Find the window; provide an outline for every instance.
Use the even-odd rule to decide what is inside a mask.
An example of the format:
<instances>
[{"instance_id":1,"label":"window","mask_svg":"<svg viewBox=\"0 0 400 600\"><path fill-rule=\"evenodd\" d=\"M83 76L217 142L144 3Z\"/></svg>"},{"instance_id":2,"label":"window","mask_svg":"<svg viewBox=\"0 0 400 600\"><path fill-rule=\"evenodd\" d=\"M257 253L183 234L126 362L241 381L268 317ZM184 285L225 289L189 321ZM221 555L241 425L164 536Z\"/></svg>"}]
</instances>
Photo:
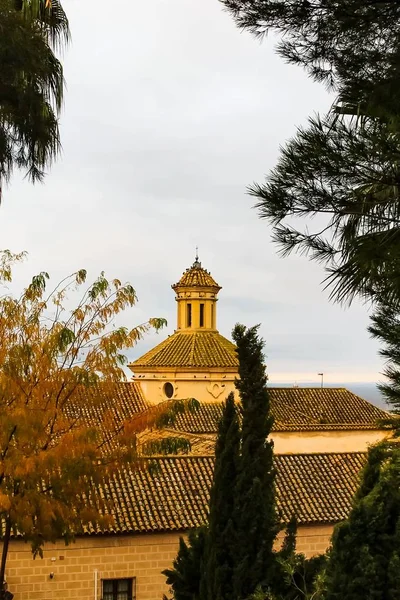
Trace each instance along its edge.
<instances>
[{"instance_id":1,"label":"window","mask_svg":"<svg viewBox=\"0 0 400 600\"><path fill-rule=\"evenodd\" d=\"M212 303L211 308L211 326L213 329L215 325L214 324L214 306Z\"/></svg>"},{"instance_id":2,"label":"window","mask_svg":"<svg viewBox=\"0 0 400 600\"><path fill-rule=\"evenodd\" d=\"M136 600L136 580L137 579L133 578L125 579L117 579L103 580L103 593L102 600Z\"/></svg>"},{"instance_id":3,"label":"window","mask_svg":"<svg viewBox=\"0 0 400 600\"><path fill-rule=\"evenodd\" d=\"M191 327L192 323L192 307L191 303L188 303L187 306L187 327Z\"/></svg>"},{"instance_id":4,"label":"window","mask_svg":"<svg viewBox=\"0 0 400 600\"><path fill-rule=\"evenodd\" d=\"M200 327L204 327L204 305L202 302L200 305Z\"/></svg>"},{"instance_id":5,"label":"window","mask_svg":"<svg viewBox=\"0 0 400 600\"><path fill-rule=\"evenodd\" d=\"M166 397L170 399L173 396L174 392L174 388L172 384L173 383L168 382L164 384L164 393Z\"/></svg>"}]
</instances>

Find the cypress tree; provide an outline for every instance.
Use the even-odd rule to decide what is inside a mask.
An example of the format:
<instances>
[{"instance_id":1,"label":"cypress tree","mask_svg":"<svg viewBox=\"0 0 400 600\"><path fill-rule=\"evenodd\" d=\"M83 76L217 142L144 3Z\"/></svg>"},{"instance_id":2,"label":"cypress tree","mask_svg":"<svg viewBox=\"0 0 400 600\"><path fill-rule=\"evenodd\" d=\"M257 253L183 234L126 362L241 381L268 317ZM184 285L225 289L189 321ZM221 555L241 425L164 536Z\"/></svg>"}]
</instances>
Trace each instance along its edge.
<instances>
[{"instance_id":1,"label":"cypress tree","mask_svg":"<svg viewBox=\"0 0 400 600\"><path fill-rule=\"evenodd\" d=\"M204 577L201 588L201 597L205 600L231 600L233 596L233 576L236 558L236 541L234 517L234 508L235 498L233 492L237 478L240 447L240 427L233 393L230 393L224 405L222 417L219 423L215 454L215 464L212 488L210 494L209 530L207 538Z\"/></svg>"},{"instance_id":2,"label":"cypress tree","mask_svg":"<svg viewBox=\"0 0 400 600\"><path fill-rule=\"evenodd\" d=\"M250 328L237 324L233 331L233 338L236 344L239 361L239 378L235 384L240 395L242 411L242 450L237 483L235 491L236 551L236 564L233 583L234 587L234 598L246 598L253 594L259 585L268 580L274 571L275 559L273 552L273 545L278 529L278 523L275 505L275 473L273 465L273 442L267 438L272 430L273 420L270 411L269 395L266 387L267 379L263 357L264 342L258 335L258 326Z\"/></svg>"},{"instance_id":3,"label":"cypress tree","mask_svg":"<svg viewBox=\"0 0 400 600\"><path fill-rule=\"evenodd\" d=\"M352 510L347 520L335 528L326 574L326 593L325 600L400 600L400 450L387 444L382 444L369 450L368 462L364 471L360 488L355 498Z\"/></svg>"},{"instance_id":4,"label":"cypress tree","mask_svg":"<svg viewBox=\"0 0 400 600\"><path fill-rule=\"evenodd\" d=\"M203 568L203 560L207 535L207 527L202 527L189 533L187 544L183 538L180 538L179 549L177 555L173 562L173 568L162 571L162 574L166 576L167 584L170 585L174 600L199 600L199 595L201 575Z\"/></svg>"},{"instance_id":5,"label":"cypress tree","mask_svg":"<svg viewBox=\"0 0 400 600\"><path fill-rule=\"evenodd\" d=\"M216 460L209 509L209 526L198 534L194 532L189 535L189 545L181 540L180 548L171 570L164 571L175 600L242 600L251 596L261 586L273 588L277 577L277 556L273 551L273 546L279 527L275 506L275 474L273 464L273 443L268 439L273 423L266 384L267 380L263 358L263 340L258 337L258 326L247 329L242 325L237 325L233 332L233 338L237 345L240 378L235 384L239 392L242 427L240 426L233 394L229 395L224 407L216 444ZM286 551L293 552L293 538Z\"/></svg>"}]
</instances>

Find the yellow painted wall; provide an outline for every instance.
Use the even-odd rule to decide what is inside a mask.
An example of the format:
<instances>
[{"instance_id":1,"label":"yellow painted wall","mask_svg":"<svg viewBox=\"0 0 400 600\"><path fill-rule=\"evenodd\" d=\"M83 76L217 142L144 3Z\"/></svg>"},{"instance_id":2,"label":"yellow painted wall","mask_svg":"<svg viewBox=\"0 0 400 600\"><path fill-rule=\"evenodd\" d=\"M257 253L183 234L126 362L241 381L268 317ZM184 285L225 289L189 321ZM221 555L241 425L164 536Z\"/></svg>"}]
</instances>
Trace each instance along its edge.
<instances>
[{"instance_id":1,"label":"yellow painted wall","mask_svg":"<svg viewBox=\"0 0 400 600\"><path fill-rule=\"evenodd\" d=\"M14 600L62 600L66 599L87 600L101 600L101 580L109 578L125 578L136 577L137 600L161 600L162 594L168 591L161 571L171 566L178 547L179 534L143 534L120 536L94 536L76 539L76 542L66 547L63 542L45 545L44 558L33 560L29 545L16 540L11 543L6 573L8 588L14 595ZM332 531L332 526L298 527L298 550L309 556L322 552L327 548ZM95 580L96 576L98 588L97 598L95 598ZM50 572L54 572L54 579L50 578Z\"/></svg>"},{"instance_id":2,"label":"yellow painted wall","mask_svg":"<svg viewBox=\"0 0 400 600\"><path fill-rule=\"evenodd\" d=\"M231 391L235 391L234 382L235 374L221 371L217 373L203 372L197 372L195 376L191 374L183 373L155 373L141 377L136 377L134 380L139 382L144 396L149 403L156 404L167 399L164 393L164 386L166 382L171 382L174 386L175 391L174 398L184 399L193 397L202 402L223 401Z\"/></svg>"},{"instance_id":3,"label":"yellow painted wall","mask_svg":"<svg viewBox=\"0 0 400 600\"><path fill-rule=\"evenodd\" d=\"M369 446L378 442L384 439L388 436L388 432L384 431L366 431L362 430L354 431L345 431L293 432L274 432L271 436L274 442L274 450L276 454L314 453L327 452L365 452Z\"/></svg>"},{"instance_id":4,"label":"yellow painted wall","mask_svg":"<svg viewBox=\"0 0 400 600\"><path fill-rule=\"evenodd\" d=\"M188 291L178 294L176 298L177 302L177 330L216 330L216 321L217 301L216 294L205 289L200 291L195 288L188 288ZM200 324L200 304L204 305L204 311L203 316L204 320L202 327ZM189 325L187 321L187 307L190 303L191 309L191 324Z\"/></svg>"}]
</instances>

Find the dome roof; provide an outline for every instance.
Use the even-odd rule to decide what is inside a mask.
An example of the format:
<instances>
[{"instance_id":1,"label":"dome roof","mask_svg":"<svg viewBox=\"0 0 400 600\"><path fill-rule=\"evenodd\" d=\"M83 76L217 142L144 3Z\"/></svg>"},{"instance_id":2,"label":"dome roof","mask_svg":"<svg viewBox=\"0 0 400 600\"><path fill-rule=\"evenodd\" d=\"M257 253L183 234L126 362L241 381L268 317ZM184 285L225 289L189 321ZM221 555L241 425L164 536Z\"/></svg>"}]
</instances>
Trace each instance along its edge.
<instances>
[{"instance_id":1,"label":"dome roof","mask_svg":"<svg viewBox=\"0 0 400 600\"><path fill-rule=\"evenodd\" d=\"M231 367L237 370L238 366L238 360L235 345L216 331L210 332L176 332L144 355L129 365L134 372L135 367L150 367L213 368L211 367L227 368Z\"/></svg>"},{"instance_id":2,"label":"dome roof","mask_svg":"<svg viewBox=\"0 0 400 600\"><path fill-rule=\"evenodd\" d=\"M174 290L181 287L202 287L215 288L217 291L221 289L221 286L219 286L208 271L201 267L201 263L198 259L198 255L196 258L192 266L185 271L179 281L171 286Z\"/></svg>"}]
</instances>

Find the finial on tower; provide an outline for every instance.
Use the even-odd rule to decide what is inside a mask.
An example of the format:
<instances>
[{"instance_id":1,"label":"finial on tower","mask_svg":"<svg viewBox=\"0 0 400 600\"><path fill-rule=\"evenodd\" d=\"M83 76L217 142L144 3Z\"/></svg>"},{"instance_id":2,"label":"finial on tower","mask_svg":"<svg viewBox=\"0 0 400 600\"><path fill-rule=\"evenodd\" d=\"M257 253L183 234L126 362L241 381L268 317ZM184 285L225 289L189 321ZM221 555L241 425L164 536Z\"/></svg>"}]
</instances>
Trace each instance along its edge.
<instances>
[{"instance_id":1,"label":"finial on tower","mask_svg":"<svg viewBox=\"0 0 400 600\"><path fill-rule=\"evenodd\" d=\"M196 246L196 254L194 264L193 262L192 268L201 268L201 262L199 261L198 250L198 246Z\"/></svg>"}]
</instances>

